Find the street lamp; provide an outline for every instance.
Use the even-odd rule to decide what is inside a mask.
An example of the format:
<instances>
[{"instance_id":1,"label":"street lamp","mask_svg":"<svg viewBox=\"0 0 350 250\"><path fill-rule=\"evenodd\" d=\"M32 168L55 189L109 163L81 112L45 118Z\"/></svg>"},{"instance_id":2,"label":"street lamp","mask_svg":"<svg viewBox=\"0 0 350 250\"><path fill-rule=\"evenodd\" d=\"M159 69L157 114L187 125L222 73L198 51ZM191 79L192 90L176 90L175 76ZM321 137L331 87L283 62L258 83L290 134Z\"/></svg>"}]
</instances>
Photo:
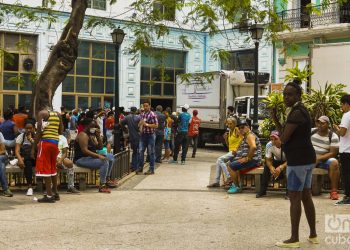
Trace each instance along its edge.
<instances>
[{"instance_id":1,"label":"street lamp","mask_svg":"<svg viewBox=\"0 0 350 250\"><path fill-rule=\"evenodd\" d=\"M251 37L255 42L255 57L254 55L255 61L255 71L254 92L254 103L253 124L253 131L257 136L259 133L259 129L258 131L259 126L258 121L258 95L259 81L258 72L259 60L258 56L259 48L259 42L262 38L262 37L264 30L264 26L260 24L254 24L249 28L250 34L251 32Z\"/></svg>"},{"instance_id":2,"label":"street lamp","mask_svg":"<svg viewBox=\"0 0 350 250\"><path fill-rule=\"evenodd\" d=\"M115 82L114 91L115 101L114 105L115 109L115 116L114 137L114 146L113 153L115 154L119 152L120 152L120 140L122 131L119 122L119 70L119 49L124 39L125 34L123 30L118 27L118 28L113 30L111 34L113 42L115 45Z\"/></svg>"}]
</instances>

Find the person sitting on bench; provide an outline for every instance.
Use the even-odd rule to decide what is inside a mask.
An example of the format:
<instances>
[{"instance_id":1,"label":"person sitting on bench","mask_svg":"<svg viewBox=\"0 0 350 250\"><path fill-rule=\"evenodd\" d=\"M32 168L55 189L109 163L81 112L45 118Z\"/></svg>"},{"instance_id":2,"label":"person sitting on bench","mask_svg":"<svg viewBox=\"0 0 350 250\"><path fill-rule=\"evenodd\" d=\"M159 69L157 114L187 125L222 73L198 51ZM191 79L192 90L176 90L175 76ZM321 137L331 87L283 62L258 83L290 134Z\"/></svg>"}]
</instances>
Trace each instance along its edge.
<instances>
[{"instance_id":1,"label":"person sitting on bench","mask_svg":"<svg viewBox=\"0 0 350 250\"><path fill-rule=\"evenodd\" d=\"M270 135L270 142L267 143L265 151L265 160L264 171L262 175L261 185L260 192L256 194L256 199L266 195L267 187L272 174L275 180L279 180L284 177L284 173L281 172L285 172L287 165L285 154L282 152L281 145L280 135L278 131L272 131ZM285 197L288 200L288 190Z\"/></svg>"},{"instance_id":2,"label":"person sitting on bench","mask_svg":"<svg viewBox=\"0 0 350 250\"><path fill-rule=\"evenodd\" d=\"M240 184L240 180L239 171L244 170L259 166L261 164L262 156L261 146L259 138L251 131L249 126L246 120L239 120L237 124L239 131L243 137L243 139L234 157L227 165L232 169L234 173L233 178L233 182L228 192L229 194L241 192Z\"/></svg>"},{"instance_id":3,"label":"person sitting on bench","mask_svg":"<svg viewBox=\"0 0 350 250\"><path fill-rule=\"evenodd\" d=\"M227 118L226 124L229 131L224 134L224 138L226 142L226 144L229 150L227 153L221 156L217 159L216 166L216 174L215 181L207 186L209 188L213 188L220 187L220 177L222 172L224 172L226 179L224 185L230 187L231 183L232 185L232 180L226 164L230 159L234 157L235 153L241 142L243 137L236 126L237 122L236 118L231 117Z\"/></svg>"},{"instance_id":4,"label":"person sitting on bench","mask_svg":"<svg viewBox=\"0 0 350 250\"><path fill-rule=\"evenodd\" d=\"M316 167L326 169L328 170L330 179L331 185L330 199L335 200L339 200L337 191L338 187L338 183L340 178L340 173L338 160L335 158L338 154L339 142L339 137L333 131L329 129L330 121L327 116L320 116L316 122L317 128L313 128L311 134L311 141L313 145L314 149L316 153Z\"/></svg>"}]
</instances>

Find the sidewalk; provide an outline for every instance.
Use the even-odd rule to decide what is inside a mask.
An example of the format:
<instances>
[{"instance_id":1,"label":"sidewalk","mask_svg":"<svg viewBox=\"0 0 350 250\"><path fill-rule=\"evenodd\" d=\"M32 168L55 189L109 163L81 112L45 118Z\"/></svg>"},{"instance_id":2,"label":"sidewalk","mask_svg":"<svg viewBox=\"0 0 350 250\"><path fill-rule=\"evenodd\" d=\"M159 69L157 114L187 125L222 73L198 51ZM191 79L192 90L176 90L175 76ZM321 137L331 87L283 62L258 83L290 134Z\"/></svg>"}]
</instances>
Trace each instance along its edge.
<instances>
[{"instance_id":1,"label":"sidewalk","mask_svg":"<svg viewBox=\"0 0 350 250\"><path fill-rule=\"evenodd\" d=\"M54 204L38 204L22 193L16 193L13 198L0 197L0 222L3 230L0 236L0 249L130 249L254 249L279 248L273 247L276 241L287 239L290 232L289 201L284 200L283 193L270 193L266 198L256 199L254 193L248 192L229 196L224 190L209 190L205 187L209 183L210 169L216 159L222 152L210 150L199 150L197 159L188 159L185 165L161 164L156 170L156 174L149 176L138 175L131 178L110 194L98 194L94 188L79 195L61 194L61 201ZM350 214L349 207L336 207L326 194L314 198L317 215L317 228L321 244L315 247L307 242L308 228L304 212L301 219L300 230L300 239L302 243L302 249L348 249L350 245L327 245L324 238L335 235L325 233L325 214Z\"/></svg>"}]
</instances>

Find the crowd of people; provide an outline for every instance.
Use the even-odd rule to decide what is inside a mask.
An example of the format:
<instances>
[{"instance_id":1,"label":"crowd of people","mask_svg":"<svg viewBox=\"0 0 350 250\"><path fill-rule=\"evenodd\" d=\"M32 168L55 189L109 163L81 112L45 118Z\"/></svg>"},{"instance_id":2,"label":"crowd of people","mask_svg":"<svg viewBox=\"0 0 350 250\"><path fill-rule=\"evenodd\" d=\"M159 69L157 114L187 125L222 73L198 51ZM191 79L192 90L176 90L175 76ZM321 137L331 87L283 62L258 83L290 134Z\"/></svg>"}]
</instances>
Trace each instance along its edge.
<instances>
[{"instance_id":1,"label":"crowd of people","mask_svg":"<svg viewBox=\"0 0 350 250\"><path fill-rule=\"evenodd\" d=\"M193 117L188 113L189 105L185 104L181 108L181 112L172 112L169 106L164 111L162 106L158 105L154 111L151 107L149 102L145 100L140 109L131 106L130 112L124 112L122 106L119 110L99 109L88 108L85 112L77 108L68 113L65 107L61 107L61 112L55 112L48 108L39 112L36 120L30 117L22 106L17 110L11 109L4 111L4 117L0 121L0 179L4 196L9 197L13 196L6 179L6 166L10 158L16 158L10 162L23 169L27 187L26 195L33 196L33 176L35 167L35 175L43 179L45 183L46 193L38 202L54 202L60 200L57 187L57 171L67 171L68 193L79 193L74 184L74 164L80 167L100 170L100 178L99 193L111 193L110 188L116 187L117 183L111 176L114 157L113 153L114 143L114 133L115 125L120 125L123 134L121 144L122 150L128 147L132 150L131 170L138 174L155 174L155 163L167 162L176 164L178 155L181 149L181 164L185 164L189 142L193 140L193 148L192 157L195 158L196 154L200 122L197 109L192 111ZM143 172L145 150L149 163L149 171ZM74 159L69 159L68 153L69 145L74 145ZM118 110L120 124L115 124L115 114Z\"/></svg>"},{"instance_id":2,"label":"crowd of people","mask_svg":"<svg viewBox=\"0 0 350 250\"><path fill-rule=\"evenodd\" d=\"M28 187L27 195L33 195L33 167L35 166L36 176L44 179L47 194L37 201L50 203L60 200L57 188L57 169L65 169L68 173L68 192L73 193L79 192L74 186L74 172L73 163L82 167L100 170L100 181L99 192L110 193L110 189L118 184L110 177L114 159L113 154L115 126L121 126L123 133L121 147L130 147L132 151L131 169L137 174L155 175L155 163L167 162L173 164L178 164L178 158L181 150L181 165L186 164L187 153L190 140L193 145L192 158L196 157L200 123L197 110L192 110L192 115L188 112L190 108L188 104L181 105L181 112L172 112L170 107L164 109L160 104L153 111L149 102L145 100L140 109L132 107L129 113L125 113L122 108L115 110L89 109L84 112L77 110L68 113L63 106L60 113L45 109L37 114L37 122L28 116L22 107L18 111L6 110L0 124L0 180L4 195L9 197L13 195L7 184L5 169L9 155L14 155L17 160L16 164L23 169ZM322 115L315 120L316 127L312 128L313 122L308 111L301 101L302 89L297 82L289 82L283 90L284 102L289 109L285 123L281 124L277 117L276 111L272 110L271 116L277 129L270 133L270 140L266 145L264 158L259 137L251 131L249 122L234 116L232 107L228 107L226 124L227 132L223 135L229 151L217 159L215 180L207 188L219 188L222 172L226 178L223 184L230 194L242 192L240 174L264 164L261 186L255 198L265 197L271 176L276 180L285 178L287 183L286 199L290 199L291 237L287 240L276 243L277 246L290 248L299 247L299 225L301 213L301 204L303 204L310 230L309 242L318 244L315 222L315 207L313 203L311 191L312 173L314 166L328 170L331 185L330 200L338 200L334 205L350 205L350 95L343 95L340 100L343 116L340 125L332 124L327 116ZM74 157L73 161L66 156L70 142L74 142ZM338 184L341 177L344 188L344 197L339 201ZM143 173L145 154L149 162L149 170ZM115 124L115 111L119 116L120 124Z\"/></svg>"}]
</instances>

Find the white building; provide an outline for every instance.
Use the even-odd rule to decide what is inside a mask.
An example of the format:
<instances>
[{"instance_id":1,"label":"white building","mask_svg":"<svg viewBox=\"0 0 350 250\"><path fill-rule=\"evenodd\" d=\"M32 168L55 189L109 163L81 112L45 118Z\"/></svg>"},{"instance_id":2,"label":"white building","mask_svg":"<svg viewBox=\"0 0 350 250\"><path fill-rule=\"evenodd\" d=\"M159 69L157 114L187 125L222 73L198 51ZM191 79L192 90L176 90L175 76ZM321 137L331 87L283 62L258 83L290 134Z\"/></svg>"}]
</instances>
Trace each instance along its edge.
<instances>
[{"instance_id":1,"label":"white building","mask_svg":"<svg viewBox=\"0 0 350 250\"><path fill-rule=\"evenodd\" d=\"M210 37L208 33L193 31L189 26L179 28L172 22L165 23L172 27L169 34L152 41L152 47L158 49L164 57L160 59L158 56L150 55L145 50L136 55L127 53L127 49L131 46L135 38L128 21L135 12L130 6L133 0L117 1L116 5L109 6L109 0L89 0L91 6L87 10L86 19L96 16L108 18L116 27L120 26L126 34L119 53L119 89L120 105L128 109L132 106L138 106L143 99L150 99L152 107L160 104L174 108L176 96L175 79L177 74L186 73L216 71L221 69L254 70L253 42L249 43L245 40L249 34L233 30L224 31L220 34ZM14 55L14 62L9 63L0 58L0 95L1 111L10 107L29 106L30 102L32 83L30 79L34 72L41 72L46 64L51 48L57 41L70 14L70 1L63 0L54 7L57 11L58 21L50 25L46 22L40 22L26 23L22 26L16 26L19 20L8 14L0 24L0 45ZM115 49L111 37L112 29L104 27L91 30L82 29L79 36L80 41L78 57L74 68L56 91L53 102L54 108L58 109L63 105L69 109L93 107L109 107L113 106L115 70ZM271 73L271 65L272 49L268 43L261 42L259 53L259 71ZM229 65L221 65L220 60L214 60L211 56L212 50L219 48L232 52L232 59ZM184 49L180 41L180 37L185 35L194 47L190 49ZM42 5L42 0L21 0L22 4L34 7ZM161 60L165 65L165 78L161 79L159 64ZM10 80L14 77L21 77L23 83L19 84ZM3 0L3 4L13 4L19 1ZM19 49L18 42L27 44ZM177 18L182 13L176 13Z\"/></svg>"}]
</instances>

